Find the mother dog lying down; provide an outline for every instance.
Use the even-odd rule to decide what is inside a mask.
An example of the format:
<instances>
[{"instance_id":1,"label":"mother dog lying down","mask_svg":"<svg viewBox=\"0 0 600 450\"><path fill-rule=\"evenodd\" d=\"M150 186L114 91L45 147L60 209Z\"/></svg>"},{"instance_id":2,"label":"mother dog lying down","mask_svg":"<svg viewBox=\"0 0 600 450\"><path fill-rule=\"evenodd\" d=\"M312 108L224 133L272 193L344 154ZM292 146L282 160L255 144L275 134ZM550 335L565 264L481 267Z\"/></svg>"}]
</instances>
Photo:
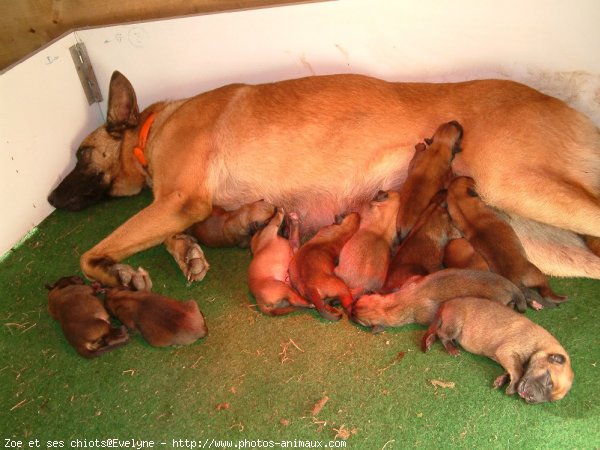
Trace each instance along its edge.
<instances>
[{"instance_id":1,"label":"mother dog lying down","mask_svg":"<svg viewBox=\"0 0 600 450\"><path fill-rule=\"evenodd\" d=\"M489 204L508 214L532 262L551 275L600 277L600 259L587 248L581 235L593 246L600 235L600 131L588 118L556 99L513 81L485 80L445 84L415 83L393 83L358 75L317 76L260 85L232 84L188 99L155 103L139 113L134 89L123 75L114 71L110 84L107 122L85 139L77 152L77 166L48 197L57 208L80 209L107 196L132 195L151 185L155 200L81 257L82 270L88 277L113 286L132 281L139 290L151 285L148 276L119 262L137 252L164 242L172 250L177 234L209 216L214 204L229 210L261 199L299 214L304 233L333 222L334 215L358 208L381 190L397 189L403 183L416 143L431 135L439 124L455 119L464 126L463 151L455 157L454 172L474 178L481 197ZM186 250L173 250L185 273Z\"/></svg>"}]
</instances>

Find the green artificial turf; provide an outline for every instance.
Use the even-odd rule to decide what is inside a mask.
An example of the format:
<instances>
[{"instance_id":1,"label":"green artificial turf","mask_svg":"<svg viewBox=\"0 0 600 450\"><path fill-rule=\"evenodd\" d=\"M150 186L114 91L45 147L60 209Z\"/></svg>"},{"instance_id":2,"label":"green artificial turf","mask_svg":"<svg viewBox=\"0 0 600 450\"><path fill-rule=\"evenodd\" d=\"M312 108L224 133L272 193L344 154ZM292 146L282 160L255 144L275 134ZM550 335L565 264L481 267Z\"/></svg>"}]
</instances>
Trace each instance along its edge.
<instances>
[{"instance_id":1,"label":"green artificial turf","mask_svg":"<svg viewBox=\"0 0 600 450\"><path fill-rule=\"evenodd\" d=\"M83 359L66 343L59 326L47 314L47 292L43 285L65 275L80 274L78 256L151 200L149 194L109 201L80 213L55 212L39 226L39 230L0 263L2 301L0 305L0 435L3 445L14 443L8 439L50 447L51 439L69 449L73 440L108 446L94 439L154 440L154 448L175 448L174 444L207 445L246 443L248 449L282 444L320 444L370 449L435 448L600 448L600 340L597 321L600 317L600 280L551 279L554 290L570 296L570 302L552 310L526 312L529 317L550 330L570 353L576 377L570 395L557 403L532 405L491 388L492 382L503 370L491 360L464 352L457 358L449 357L438 343L425 355L418 348L424 328L413 324L376 335L346 320L329 324L312 311L270 318L258 312L246 284L246 271L252 255L245 249L205 249L211 268L204 281L188 286L170 255L160 246L128 259L129 264L146 268L153 277L155 291L182 300L194 298L204 313L209 329L208 337L191 346L158 349L149 346L136 334L127 345L93 360Z\"/></svg>"}]
</instances>

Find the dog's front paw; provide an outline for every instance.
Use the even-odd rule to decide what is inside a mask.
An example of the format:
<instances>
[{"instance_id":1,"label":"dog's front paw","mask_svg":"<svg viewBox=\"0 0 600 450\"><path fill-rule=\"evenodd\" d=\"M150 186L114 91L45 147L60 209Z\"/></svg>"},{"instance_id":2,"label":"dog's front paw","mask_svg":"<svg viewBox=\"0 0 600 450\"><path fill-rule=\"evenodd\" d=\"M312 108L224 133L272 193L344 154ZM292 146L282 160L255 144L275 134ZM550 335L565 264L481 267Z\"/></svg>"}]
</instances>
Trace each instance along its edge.
<instances>
[{"instance_id":1,"label":"dog's front paw","mask_svg":"<svg viewBox=\"0 0 600 450\"><path fill-rule=\"evenodd\" d=\"M209 268L209 265L200 246L192 236L185 234L179 234L172 237L165 242L168 251L172 255L186 278L189 282L196 281L201 281L205 276Z\"/></svg>"},{"instance_id":2,"label":"dog's front paw","mask_svg":"<svg viewBox=\"0 0 600 450\"><path fill-rule=\"evenodd\" d=\"M152 282L147 271L140 267L136 271L129 265L117 263L111 266L109 270L119 281L121 285L130 288L140 291L151 291L152 286Z\"/></svg>"},{"instance_id":3,"label":"dog's front paw","mask_svg":"<svg viewBox=\"0 0 600 450\"><path fill-rule=\"evenodd\" d=\"M189 247L185 257L186 269L182 269L186 278L189 282L196 281L201 281L205 276L210 267L200 247L196 242Z\"/></svg>"}]
</instances>

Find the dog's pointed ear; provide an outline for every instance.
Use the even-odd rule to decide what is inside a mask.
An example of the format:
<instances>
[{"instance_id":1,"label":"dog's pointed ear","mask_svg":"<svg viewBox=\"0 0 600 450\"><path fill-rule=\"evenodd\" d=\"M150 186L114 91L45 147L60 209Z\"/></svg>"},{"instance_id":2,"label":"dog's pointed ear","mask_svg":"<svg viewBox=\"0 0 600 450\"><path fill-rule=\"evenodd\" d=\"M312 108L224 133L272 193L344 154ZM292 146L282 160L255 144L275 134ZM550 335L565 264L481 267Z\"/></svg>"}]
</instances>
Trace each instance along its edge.
<instances>
[{"instance_id":1,"label":"dog's pointed ear","mask_svg":"<svg viewBox=\"0 0 600 450\"><path fill-rule=\"evenodd\" d=\"M132 85L126 77L116 70L111 77L109 89L108 110L106 128L109 133L118 135L122 134L123 130L137 126L139 119L139 111L135 92Z\"/></svg>"},{"instance_id":2,"label":"dog's pointed ear","mask_svg":"<svg viewBox=\"0 0 600 450\"><path fill-rule=\"evenodd\" d=\"M549 362L558 364L562 365L565 364L566 360L565 356L561 354L550 354L548 357Z\"/></svg>"}]
</instances>

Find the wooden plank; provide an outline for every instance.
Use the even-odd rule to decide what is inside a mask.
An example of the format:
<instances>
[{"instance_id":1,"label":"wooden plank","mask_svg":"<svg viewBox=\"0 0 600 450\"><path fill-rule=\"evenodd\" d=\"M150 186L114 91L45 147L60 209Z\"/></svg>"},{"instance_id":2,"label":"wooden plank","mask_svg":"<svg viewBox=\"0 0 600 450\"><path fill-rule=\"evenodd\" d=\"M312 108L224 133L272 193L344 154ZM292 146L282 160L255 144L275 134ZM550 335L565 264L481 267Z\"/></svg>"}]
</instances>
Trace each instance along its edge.
<instances>
[{"instance_id":1,"label":"wooden plank","mask_svg":"<svg viewBox=\"0 0 600 450\"><path fill-rule=\"evenodd\" d=\"M4 68L24 57L54 39L77 28L146 20L212 12L260 7L301 2L307 0L171 0L166 2L162 0L108 0L98 1L76 0L9 0L0 2L0 69Z\"/></svg>"}]
</instances>

